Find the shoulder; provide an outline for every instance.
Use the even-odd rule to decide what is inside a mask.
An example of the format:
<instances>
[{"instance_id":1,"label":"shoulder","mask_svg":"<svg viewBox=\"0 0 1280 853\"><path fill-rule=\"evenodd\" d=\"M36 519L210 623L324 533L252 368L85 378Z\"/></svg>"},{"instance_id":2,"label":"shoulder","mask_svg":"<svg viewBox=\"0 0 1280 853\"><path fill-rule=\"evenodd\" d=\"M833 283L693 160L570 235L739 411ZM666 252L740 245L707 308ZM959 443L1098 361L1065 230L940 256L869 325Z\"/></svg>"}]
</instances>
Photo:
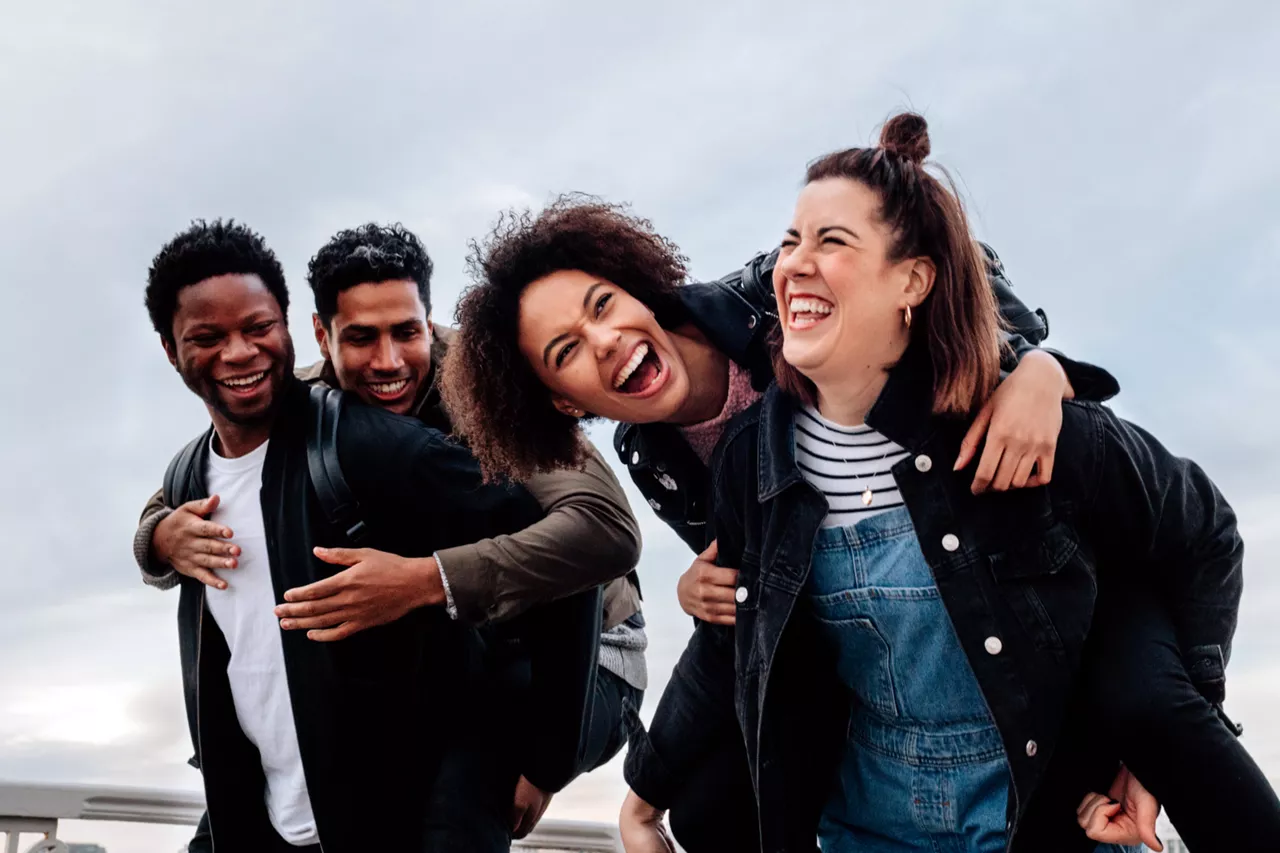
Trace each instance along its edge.
<instances>
[{"instance_id":1,"label":"shoulder","mask_svg":"<svg viewBox=\"0 0 1280 853\"><path fill-rule=\"evenodd\" d=\"M412 454L432 450L443 450L470 455L462 445L452 442L445 434L414 417L397 415L364 403L349 394L344 400L338 433L338 444L341 452L369 458L371 462L385 458L389 464L404 466L411 464Z\"/></svg>"},{"instance_id":2,"label":"shoulder","mask_svg":"<svg viewBox=\"0 0 1280 853\"><path fill-rule=\"evenodd\" d=\"M1092 497L1095 492L1108 444L1115 434L1113 427L1119 420L1110 409L1096 402L1068 400L1063 402L1063 422L1055 455L1051 488L1057 497L1075 501Z\"/></svg>"}]
</instances>

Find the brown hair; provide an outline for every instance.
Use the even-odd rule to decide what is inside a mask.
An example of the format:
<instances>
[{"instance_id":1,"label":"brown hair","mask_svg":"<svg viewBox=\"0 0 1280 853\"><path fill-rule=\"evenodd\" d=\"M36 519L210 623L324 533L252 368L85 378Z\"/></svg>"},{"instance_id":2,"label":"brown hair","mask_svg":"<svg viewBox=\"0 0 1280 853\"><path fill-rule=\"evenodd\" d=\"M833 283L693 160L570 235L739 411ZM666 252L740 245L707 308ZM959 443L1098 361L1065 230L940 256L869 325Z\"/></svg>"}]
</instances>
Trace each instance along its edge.
<instances>
[{"instance_id":1,"label":"brown hair","mask_svg":"<svg viewBox=\"0 0 1280 853\"><path fill-rule=\"evenodd\" d=\"M518 348L520 300L528 285L557 271L578 270L613 283L652 309L660 325L671 329L688 320L676 290L687 278L687 261L674 244L657 234L649 221L630 214L627 207L580 194L560 195L536 216L528 210L505 212L483 242L472 242L467 264L474 283L463 293L457 308L458 330L441 370L440 389L455 430L467 440L486 477L524 480L536 472L583 465L587 453L578 420L556 410L549 392Z\"/></svg>"},{"instance_id":2,"label":"brown hair","mask_svg":"<svg viewBox=\"0 0 1280 853\"><path fill-rule=\"evenodd\" d=\"M912 257L928 257L935 266L935 281L928 297L914 312L910 338L927 346L934 373L934 413L967 413L980 407L998 384L1000 365L1000 325L995 298L988 280L984 255L971 235L965 211L949 175L939 167L945 183L926 170L923 163L931 151L925 118L909 112L893 116L883 127L878 147L849 149L828 154L808 164L805 184L834 177L857 181L877 193L880 199L879 219L894 234L887 254L891 263ZM780 327L773 340L775 374L781 389L809 403L815 402L816 389L812 382L782 358Z\"/></svg>"}]
</instances>

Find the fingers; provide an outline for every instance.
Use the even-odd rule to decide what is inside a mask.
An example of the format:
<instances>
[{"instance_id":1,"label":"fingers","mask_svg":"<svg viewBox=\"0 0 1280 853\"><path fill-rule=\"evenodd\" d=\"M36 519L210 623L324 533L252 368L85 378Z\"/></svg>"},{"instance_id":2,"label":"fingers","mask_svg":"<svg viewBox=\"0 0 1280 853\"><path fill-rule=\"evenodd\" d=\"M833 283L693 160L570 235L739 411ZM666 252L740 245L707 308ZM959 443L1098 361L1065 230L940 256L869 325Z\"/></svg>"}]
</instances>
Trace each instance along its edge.
<instances>
[{"instance_id":1,"label":"fingers","mask_svg":"<svg viewBox=\"0 0 1280 853\"><path fill-rule=\"evenodd\" d=\"M1076 811L1078 820L1082 819L1083 815L1088 811L1096 807L1099 802L1104 802L1113 799L1105 795L1094 792L1089 792L1082 800ZM1085 824L1081 823L1082 827Z\"/></svg>"},{"instance_id":2,"label":"fingers","mask_svg":"<svg viewBox=\"0 0 1280 853\"><path fill-rule=\"evenodd\" d=\"M1047 484L1051 481L1056 452L1056 444L1053 444L1045 451L1041 453L1037 461L1036 485L1043 485Z\"/></svg>"},{"instance_id":3,"label":"fingers","mask_svg":"<svg viewBox=\"0 0 1280 853\"><path fill-rule=\"evenodd\" d=\"M182 573L192 578L207 586L221 590L227 589L227 583L212 571L208 569L196 567Z\"/></svg>"},{"instance_id":4,"label":"fingers","mask_svg":"<svg viewBox=\"0 0 1280 853\"><path fill-rule=\"evenodd\" d=\"M203 499L190 501L177 508L199 516L203 517L208 515L215 511L220 502L220 497L215 494Z\"/></svg>"},{"instance_id":5,"label":"fingers","mask_svg":"<svg viewBox=\"0 0 1280 853\"><path fill-rule=\"evenodd\" d=\"M364 629L365 625L357 622L348 621L335 628L327 629L319 629L308 631L307 635L308 639L318 642L332 642L344 639Z\"/></svg>"},{"instance_id":6,"label":"fingers","mask_svg":"<svg viewBox=\"0 0 1280 853\"><path fill-rule=\"evenodd\" d=\"M971 488L972 494L979 494L989 489L996 475L1004 450L1003 446L988 441L982 455Z\"/></svg>"},{"instance_id":7,"label":"fingers","mask_svg":"<svg viewBox=\"0 0 1280 853\"><path fill-rule=\"evenodd\" d=\"M324 598L305 601L295 601L275 606L274 613L279 618L302 619L326 615L345 610L351 603L346 596L334 595Z\"/></svg>"},{"instance_id":8,"label":"fingers","mask_svg":"<svg viewBox=\"0 0 1280 853\"><path fill-rule=\"evenodd\" d=\"M317 547L312 550L316 557L327 563L346 566L352 566L364 559L367 549L329 548Z\"/></svg>"},{"instance_id":9,"label":"fingers","mask_svg":"<svg viewBox=\"0 0 1280 853\"><path fill-rule=\"evenodd\" d=\"M348 609L339 609L316 616L297 618L281 618L280 623L282 630L303 630L324 629L336 627L353 618L357 613Z\"/></svg>"},{"instance_id":10,"label":"fingers","mask_svg":"<svg viewBox=\"0 0 1280 853\"><path fill-rule=\"evenodd\" d=\"M965 435L953 470L958 471L967 466L973 459L989 426L994 408L989 400L979 412L975 420Z\"/></svg>"},{"instance_id":11,"label":"fingers","mask_svg":"<svg viewBox=\"0 0 1280 853\"><path fill-rule=\"evenodd\" d=\"M709 564L703 564L698 567L697 577L701 585L711 588L732 590L737 586L738 574L737 569L719 567Z\"/></svg>"},{"instance_id":12,"label":"fingers","mask_svg":"<svg viewBox=\"0 0 1280 853\"><path fill-rule=\"evenodd\" d=\"M718 557L718 539L712 541L708 547L698 555L698 559L707 562L714 563Z\"/></svg>"},{"instance_id":13,"label":"fingers","mask_svg":"<svg viewBox=\"0 0 1280 853\"><path fill-rule=\"evenodd\" d=\"M1026 487L1036 464L1037 459L1034 455L1028 454L1023 456L1014 472L1011 483L1012 488L1019 489Z\"/></svg>"},{"instance_id":14,"label":"fingers","mask_svg":"<svg viewBox=\"0 0 1280 853\"><path fill-rule=\"evenodd\" d=\"M346 572L339 573L306 586L289 589L284 595L286 602L294 602L313 601L332 596L343 590L349 578L345 576Z\"/></svg>"}]
</instances>

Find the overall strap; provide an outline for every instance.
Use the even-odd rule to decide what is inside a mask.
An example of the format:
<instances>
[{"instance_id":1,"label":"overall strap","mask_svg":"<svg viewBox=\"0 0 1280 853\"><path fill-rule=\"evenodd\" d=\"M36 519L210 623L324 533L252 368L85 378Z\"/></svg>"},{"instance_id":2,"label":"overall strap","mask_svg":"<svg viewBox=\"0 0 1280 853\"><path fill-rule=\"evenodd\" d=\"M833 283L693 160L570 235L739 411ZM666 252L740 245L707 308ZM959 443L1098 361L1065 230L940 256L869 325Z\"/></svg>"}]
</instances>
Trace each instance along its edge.
<instances>
[{"instance_id":1,"label":"overall strap","mask_svg":"<svg viewBox=\"0 0 1280 853\"><path fill-rule=\"evenodd\" d=\"M307 434L307 460L311 480L326 519L345 535L350 545L360 548L369 532L361 517L360 507L346 481L341 468L337 447L337 433L343 402L343 393L318 383L309 388L309 398L312 425Z\"/></svg>"}]
</instances>

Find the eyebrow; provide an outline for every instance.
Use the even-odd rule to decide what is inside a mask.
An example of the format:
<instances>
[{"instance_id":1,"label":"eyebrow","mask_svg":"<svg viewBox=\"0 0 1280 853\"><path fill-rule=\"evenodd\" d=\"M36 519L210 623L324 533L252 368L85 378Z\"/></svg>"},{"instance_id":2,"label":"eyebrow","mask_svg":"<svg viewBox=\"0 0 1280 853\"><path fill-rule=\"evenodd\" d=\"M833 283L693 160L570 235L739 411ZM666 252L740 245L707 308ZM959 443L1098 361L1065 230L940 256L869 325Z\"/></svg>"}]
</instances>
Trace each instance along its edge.
<instances>
[{"instance_id":1,"label":"eyebrow","mask_svg":"<svg viewBox=\"0 0 1280 853\"><path fill-rule=\"evenodd\" d=\"M556 345L569 336L569 333L562 333L551 340L544 349L543 356L544 365L549 367L549 359L551 351ZM594 292L606 284L601 281L596 281L587 290L584 295L582 306L583 313L586 313L588 305Z\"/></svg>"},{"instance_id":2,"label":"eyebrow","mask_svg":"<svg viewBox=\"0 0 1280 853\"><path fill-rule=\"evenodd\" d=\"M819 228L816 234L821 237L830 232L836 230L844 231L852 237L856 239L860 239L859 235L852 230L844 226L838 225L833 225Z\"/></svg>"}]
</instances>

